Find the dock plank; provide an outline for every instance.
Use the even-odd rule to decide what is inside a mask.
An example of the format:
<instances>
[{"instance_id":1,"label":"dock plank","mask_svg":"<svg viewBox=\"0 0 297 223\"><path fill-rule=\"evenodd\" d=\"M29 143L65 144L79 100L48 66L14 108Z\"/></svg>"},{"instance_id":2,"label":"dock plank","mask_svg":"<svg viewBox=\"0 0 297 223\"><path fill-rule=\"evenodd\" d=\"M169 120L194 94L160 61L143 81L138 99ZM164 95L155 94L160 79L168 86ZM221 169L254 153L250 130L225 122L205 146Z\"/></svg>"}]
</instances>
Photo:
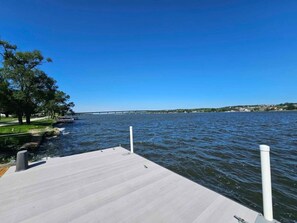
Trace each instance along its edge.
<instances>
[{"instance_id":1,"label":"dock plank","mask_svg":"<svg viewBox=\"0 0 297 223\"><path fill-rule=\"evenodd\" d=\"M4 222L209 222L238 223L234 216L239 216L249 223L254 223L258 213L183 177L136 154L131 154L121 146L109 149L65 157L48 159L45 163L21 172L15 173L12 169L0 179L0 220Z\"/></svg>"},{"instance_id":2,"label":"dock plank","mask_svg":"<svg viewBox=\"0 0 297 223\"><path fill-rule=\"evenodd\" d=\"M6 172L9 168L8 166L3 166L5 167L0 167L0 177L2 177Z\"/></svg>"}]
</instances>

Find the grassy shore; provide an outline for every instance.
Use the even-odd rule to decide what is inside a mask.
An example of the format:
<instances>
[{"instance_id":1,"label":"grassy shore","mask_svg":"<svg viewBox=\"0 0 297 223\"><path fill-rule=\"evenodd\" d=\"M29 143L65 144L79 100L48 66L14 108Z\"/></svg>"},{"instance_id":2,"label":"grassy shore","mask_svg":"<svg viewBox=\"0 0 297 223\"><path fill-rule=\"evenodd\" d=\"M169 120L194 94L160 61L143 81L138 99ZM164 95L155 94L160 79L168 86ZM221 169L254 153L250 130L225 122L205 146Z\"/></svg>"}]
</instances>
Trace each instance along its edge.
<instances>
[{"instance_id":1,"label":"grassy shore","mask_svg":"<svg viewBox=\"0 0 297 223\"><path fill-rule=\"evenodd\" d=\"M40 140L44 132L53 130L53 126L54 120L50 119L45 119L43 120L34 121L29 125L25 124L21 125L15 124L0 127L0 163L4 163L8 162L15 157L17 152L24 144Z\"/></svg>"},{"instance_id":2,"label":"grassy shore","mask_svg":"<svg viewBox=\"0 0 297 223\"><path fill-rule=\"evenodd\" d=\"M41 131L48 127L52 127L53 123L53 120L51 119L43 119L45 120L32 121L30 125L24 124L23 125L15 124L0 127L0 136L6 134L4 135L10 134L23 133L27 133L31 131L32 130L37 130Z\"/></svg>"}]
</instances>

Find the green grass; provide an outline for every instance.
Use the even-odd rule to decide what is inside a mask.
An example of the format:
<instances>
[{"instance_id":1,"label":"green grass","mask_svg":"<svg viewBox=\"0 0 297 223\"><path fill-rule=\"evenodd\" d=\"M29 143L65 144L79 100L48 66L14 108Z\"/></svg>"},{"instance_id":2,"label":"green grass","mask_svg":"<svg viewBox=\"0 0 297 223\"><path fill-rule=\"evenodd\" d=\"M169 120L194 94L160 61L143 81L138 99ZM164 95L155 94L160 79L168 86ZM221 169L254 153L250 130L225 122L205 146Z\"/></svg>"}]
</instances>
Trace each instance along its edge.
<instances>
[{"instance_id":1,"label":"green grass","mask_svg":"<svg viewBox=\"0 0 297 223\"><path fill-rule=\"evenodd\" d=\"M5 163L10 161L10 160L15 158L17 152L24 143L30 142L32 138L32 134L30 134L30 130L37 130L41 131L46 129L48 127L52 127L54 122L52 119L46 119L42 120L34 121L29 125L25 124L21 125L15 124L7 126L4 126L0 127L0 163ZM23 133L19 135L18 136L19 133Z\"/></svg>"},{"instance_id":2,"label":"green grass","mask_svg":"<svg viewBox=\"0 0 297 223\"><path fill-rule=\"evenodd\" d=\"M32 121L30 125L24 124L23 125L15 124L7 126L4 126L0 127L0 137L1 135L12 134L23 133L27 133L31 130L42 130L46 128L47 127L51 127L53 124L53 120L51 119L43 119L45 120Z\"/></svg>"},{"instance_id":3,"label":"green grass","mask_svg":"<svg viewBox=\"0 0 297 223\"><path fill-rule=\"evenodd\" d=\"M0 124L5 124L9 122L17 120L17 118L10 117L6 118L7 117L1 117L0 120Z\"/></svg>"}]
</instances>

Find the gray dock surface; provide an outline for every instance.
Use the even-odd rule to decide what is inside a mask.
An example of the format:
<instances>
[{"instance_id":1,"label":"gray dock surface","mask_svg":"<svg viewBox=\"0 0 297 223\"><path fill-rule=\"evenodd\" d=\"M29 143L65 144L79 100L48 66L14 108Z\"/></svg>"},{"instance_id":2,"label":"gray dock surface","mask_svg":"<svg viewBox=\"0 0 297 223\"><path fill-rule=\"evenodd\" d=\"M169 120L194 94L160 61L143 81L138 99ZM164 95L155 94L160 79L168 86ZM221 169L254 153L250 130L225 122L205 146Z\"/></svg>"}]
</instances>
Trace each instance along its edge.
<instances>
[{"instance_id":1,"label":"gray dock surface","mask_svg":"<svg viewBox=\"0 0 297 223\"><path fill-rule=\"evenodd\" d=\"M12 166L0 180L0 221L5 223L16 222L62 222L102 222L106 223L113 222L146 222L150 223L165 222L170 222L233 223L239 222L234 218L234 214L249 223L255 223L258 213L239 204L154 163L136 154L131 154L121 146L109 149L65 157L48 159L45 163L31 168L25 171L16 173Z\"/></svg>"}]
</instances>

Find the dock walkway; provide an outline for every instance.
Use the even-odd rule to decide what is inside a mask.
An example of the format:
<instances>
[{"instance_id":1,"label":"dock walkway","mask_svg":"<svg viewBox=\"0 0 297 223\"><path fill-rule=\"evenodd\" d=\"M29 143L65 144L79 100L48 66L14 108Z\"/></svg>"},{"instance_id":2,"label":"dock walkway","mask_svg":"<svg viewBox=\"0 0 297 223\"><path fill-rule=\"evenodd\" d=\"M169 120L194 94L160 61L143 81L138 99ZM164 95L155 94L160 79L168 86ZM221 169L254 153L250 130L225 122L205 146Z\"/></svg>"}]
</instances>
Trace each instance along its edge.
<instances>
[{"instance_id":1,"label":"dock walkway","mask_svg":"<svg viewBox=\"0 0 297 223\"><path fill-rule=\"evenodd\" d=\"M210 223L236 223L241 222L254 223L258 217L258 213L183 177L144 158L136 154L132 154L121 146L103 150L65 157L49 159L45 162L21 172L14 172L13 166L0 179L0 216L1 222L9 223L14 222L62 222L102 222L107 223L130 222L146 222L150 223L167 222L180 222L185 223L189 222ZM233 215L240 217L243 221L238 221Z\"/></svg>"}]
</instances>

